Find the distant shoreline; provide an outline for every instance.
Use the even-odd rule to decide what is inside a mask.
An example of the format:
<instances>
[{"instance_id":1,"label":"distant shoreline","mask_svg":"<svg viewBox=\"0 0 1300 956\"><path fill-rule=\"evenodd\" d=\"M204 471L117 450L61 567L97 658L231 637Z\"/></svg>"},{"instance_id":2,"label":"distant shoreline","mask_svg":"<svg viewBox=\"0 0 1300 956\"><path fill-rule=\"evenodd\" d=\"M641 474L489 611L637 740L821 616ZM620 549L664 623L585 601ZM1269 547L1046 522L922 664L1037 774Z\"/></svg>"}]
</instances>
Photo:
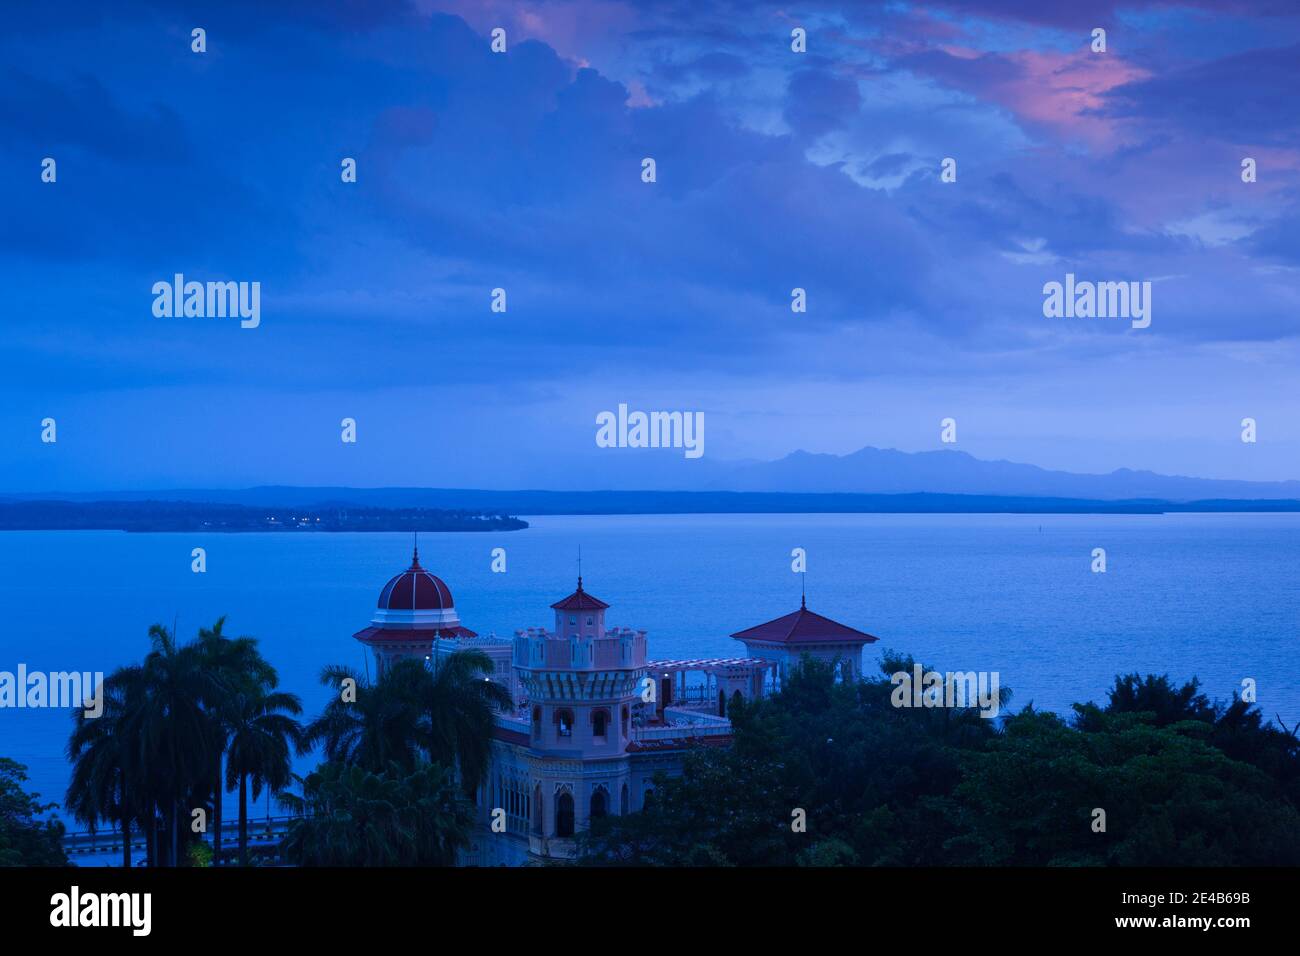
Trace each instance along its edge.
<instances>
[{"instance_id":1,"label":"distant shoreline","mask_svg":"<svg viewBox=\"0 0 1300 956\"><path fill-rule=\"evenodd\" d=\"M255 533L404 532L495 532L527 529L528 522L505 514L419 508L382 508L341 505L322 505L298 507L255 506L224 503L176 501L91 501L38 500L17 502L0 502L0 531L107 530L142 533L176 532Z\"/></svg>"},{"instance_id":2,"label":"distant shoreline","mask_svg":"<svg viewBox=\"0 0 1300 956\"><path fill-rule=\"evenodd\" d=\"M1152 515L1183 513L1300 513L1300 499L1214 499L1186 502L1146 499L1117 501L1042 497L940 494L900 494L613 491L577 492L440 489L259 488L233 491L181 491L137 493L142 496L12 496L0 499L0 530L119 530L131 532L288 532L511 531L529 527L518 515L823 514L915 514Z\"/></svg>"}]
</instances>

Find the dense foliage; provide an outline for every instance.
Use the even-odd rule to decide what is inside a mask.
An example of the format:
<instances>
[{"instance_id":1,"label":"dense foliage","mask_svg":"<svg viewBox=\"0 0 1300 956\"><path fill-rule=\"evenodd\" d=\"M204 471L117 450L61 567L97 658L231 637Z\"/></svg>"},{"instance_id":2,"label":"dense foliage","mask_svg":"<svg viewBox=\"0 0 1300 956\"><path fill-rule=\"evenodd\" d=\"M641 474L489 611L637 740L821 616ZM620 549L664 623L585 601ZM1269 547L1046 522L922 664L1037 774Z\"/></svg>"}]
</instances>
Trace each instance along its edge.
<instances>
[{"instance_id":1,"label":"dense foliage","mask_svg":"<svg viewBox=\"0 0 1300 956\"><path fill-rule=\"evenodd\" d=\"M913 668L913 660L886 655L881 678L837 683L830 668L806 660L774 697L730 708L736 731L733 747L690 751L682 776L658 780L655 803L640 813L602 818L580 837L580 865L1294 865L1300 862L1300 740L1246 701L1210 702L1195 680L1179 687L1163 676L1118 676L1104 705L1079 703L1068 718L1027 707L992 721L973 708L899 708L888 675ZM221 863L222 794L239 793L240 859L247 863L247 800L268 789L299 815L283 848L287 860L307 865L450 865L471 837L472 795L488 769L495 708L509 704L507 691L488 680L492 662L480 652L460 652L431 668L416 660L398 661L373 682L343 667L327 667L321 677L332 693L319 716L301 728L297 698L276 690L277 676L250 638L228 638L220 621L186 645L155 625L144 662L117 670L105 680L100 718L77 711L68 750L74 768L65 806L81 822L143 831L150 865ZM51 808L25 792L23 767L0 758L0 864L63 864L62 825L42 818ZM291 758L318 746L326 761L292 794ZM207 854L189 827L193 807L211 807L215 854Z\"/></svg>"},{"instance_id":2,"label":"dense foliage","mask_svg":"<svg viewBox=\"0 0 1300 956\"><path fill-rule=\"evenodd\" d=\"M493 661L479 650L456 651L431 668L418 659L402 659L388 666L374 683L346 667L326 666L321 675L321 683L335 692L319 717L308 726L305 739L312 746L320 745L327 760L359 765L374 772L384 772L391 762L410 772L420 760L458 768L467 792L472 793L483 779L488 766L496 708L508 708L512 702L508 689L486 679L493 671Z\"/></svg>"},{"instance_id":3,"label":"dense foliage","mask_svg":"<svg viewBox=\"0 0 1300 956\"><path fill-rule=\"evenodd\" d=\"M659 781L654 804L644 812L601 820L582 838L581 863L589 865L1267 865L1300 863L1300 745L1294 733L1265 723L1257 708L1240 700L1212 705L1194 682L1177 688L1165 677L1118 677L1105 705L1076 705L1071 720L1027 707L1000 720L983 719L973 708L894 708L888 678L836 684L829 669L807 661L778 696L735 709L736 741L729 750L701 749L688 754L684 775ZM881 672L911 671L913 661L886 656ZM1104 811L1105 830L1098 829L1098 810Z\"/></svg>"},{"instance_id":4,"label":"dense foliage","mask_svg":"<svg viewBox=\"0 0 1300 956\"><path fill-rule=\"evenodd\" d=\"M322 749L327 761L302 782L302 795L286 794L281 802L299 815L282 847L286 858L301 865L328 866L395 865L454 865L457 851L469 844L474 816L469 798L487 772L496 708L510 705L509 691L485 678L492 673L492 661L480 651L456 652L432 667L412 658L389 665L373 683L347 668L330 665L321 674L321 683L335 692L320 715L306 728L305 741Z\"/></svg>"},{"instance_id":5,"label":"dense foliage","mask_svg":"<svg viewBox=\"0 0 1300 956\"><path fill-rule=\"evenodd\" d=\"M330 761L305 778L302 798L288 795L282 799L300 814L282 845L286 858L302 866L453 866L458 851L469 845L474 813L449 770L437 765L421 764L409 773L394 762L380 775L359 766Z\"/></svg>"},{"instance_id":6,"label":"dense foliage","mask_svg":"<svg viewBox=\"0 0 1300 956\"><path fill-rule=\"evenodd\" d=\"M128 835L133 828L145 834L148 865L225 863L222 847L223 795L231 790L238 794L239 860L248 865L248 804L268 789L301 814L326 813L320 821L298 820L286 850L303 863L448 863L469 836L464 795L473 792L487 770L495 708L509 703L509 692L485 679L493 665L481 652L456 653L433 669L414 659L397 663L373 684L346 668L326 667L321 680L335 692L321 714L305 728L296 720L302 709L297 697L277 690L278 674L261 656L254 638L225 636L223 618L183 645L161 624L150 628L151 647L142 664L120 668L105 679L98 718L77 709L67 751L74 767L64 804L74 817L92 827L107 823L122 836L122 865L131 865ZM301 796L287 793L293 782L292 757L320 746L328 762L305 780ZM213 834L213 853L207 854L192 826L194 808L210 811L206 832ZM386 817L372 811L357 813L374 796L398 799Z\"/></svg>"},{"instance_id":7,"label":"dense foliage","mask_svg":"<svg viewBox=\"0 0 1300 956\"><path fill-rule=\"evenodd\" d=\"M25 766L7 758L0 757L0 866L59 866L68 863L61 844L64 831L62 823L44 817L55 805L41 803L37 795L28 793L24 786L27 780Z\"/></svg>"}]
</instances>

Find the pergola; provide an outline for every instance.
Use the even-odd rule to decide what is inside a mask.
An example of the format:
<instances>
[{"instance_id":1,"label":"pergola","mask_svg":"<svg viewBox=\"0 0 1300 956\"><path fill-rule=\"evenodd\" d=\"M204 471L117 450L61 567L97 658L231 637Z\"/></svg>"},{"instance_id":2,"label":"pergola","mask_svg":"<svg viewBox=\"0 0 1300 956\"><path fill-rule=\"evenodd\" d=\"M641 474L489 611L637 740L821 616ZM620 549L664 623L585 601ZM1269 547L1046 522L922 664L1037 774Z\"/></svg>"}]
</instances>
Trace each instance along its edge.
<instances>
[{"instance_id":1,"label":"pergola","mask_svg":"<svg viewBox=\"0 0 1300 956\"><path fill-rule=\"evenodd\" d=\"M720 711L725 708L718 702L719 694L722 701L728 700L738 691L745 700L762 696L764 681L769 670L775 671L776 662L759 658L745 657L741 658L711 658L650 661L646 666L648 675L654 678L659 689L656 698L658 711L674 704L702 704ZM704 678L702 683L688 684L688 673L699 672Z\"/></svg>"}]
</instances>

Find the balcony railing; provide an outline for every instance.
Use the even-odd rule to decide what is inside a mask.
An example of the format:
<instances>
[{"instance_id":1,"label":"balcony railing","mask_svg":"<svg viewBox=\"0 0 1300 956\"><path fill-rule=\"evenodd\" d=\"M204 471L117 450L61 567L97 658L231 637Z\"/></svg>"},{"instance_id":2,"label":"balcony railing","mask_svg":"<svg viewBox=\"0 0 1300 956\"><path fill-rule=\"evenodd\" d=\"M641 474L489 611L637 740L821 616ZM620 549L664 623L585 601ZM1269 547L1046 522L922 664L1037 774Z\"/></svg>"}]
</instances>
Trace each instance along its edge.
<instances>
[{"instance_id":1,"label":"balcony railing","mask_svg":"<svg viewBox=\"0 0 1300 956\"><path fill-rule=\"evenodd\" d=\"M728 727L732 726L730 720L709 711L698 710L694 705L688 705L680 706L675 703L665 708L664 713L665 722L670 725L683 724Z\"/></svg>"},{"instance_id":2,"label":"balcony railing","mask_svg":"<svg viewBox=\"0 0 1300 956\"><path fill-rule=\"evenodd\" d=\"M504 715L497 715L497 724L505 729L518 732L527 735L531 733L531 727L528 719Z\"/></svg>"},{"instance_id":3,"label":"balcony railing","mask_svg":"<svg viewBox=\"0 0 1300 956\"><path fill-rule=\"evenodd\" d=\"M632 728L632 740L639 742L657 742L673 740L686 740L700 738L729 737L732 733L732 727L729 721L723 721L719 723L698 723Z\"/></svg>"}]
</instances>

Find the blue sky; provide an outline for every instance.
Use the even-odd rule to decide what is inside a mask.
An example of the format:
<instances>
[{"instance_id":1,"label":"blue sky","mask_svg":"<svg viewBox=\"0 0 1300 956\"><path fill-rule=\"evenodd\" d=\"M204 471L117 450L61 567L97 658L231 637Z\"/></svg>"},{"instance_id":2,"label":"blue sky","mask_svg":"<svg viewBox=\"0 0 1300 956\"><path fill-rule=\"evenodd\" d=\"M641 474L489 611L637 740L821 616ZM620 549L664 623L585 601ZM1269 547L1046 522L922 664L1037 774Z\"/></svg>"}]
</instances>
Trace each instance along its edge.
<instances>
[{"instance_id":1,"label":"blue sky","mask_svg":"<svg viewBox=\"0 0 1300 956\"><path fill-rule=\"evenodd\" d=\"M517 487L599 487L612 450L595 448L595 414L618 406L705 412L708 459L775 458L797 449L842 454L862 447L939 448L939 419L956 418L962 451L1085 472L1130 467L1222 478L1300 479L1300 402L1294 389L1300 304L1300 17L1293 3L1062 3L1003 0L927 4L605 3L259 2L158 3L21 4L0 39L0 251L7 304L0 360L0 490L42 491L281 483ZM1098 281L1152 281L1153 324L1043 318L1042 285L1070 273ZM151 286L179 272L191 279L261 282L261 324L153 316ZM791 288L807 288L808 313L790 312ZM357 419L358 443L339 441L341 418ZM1245 416L1258 420L1258 444L1238 440ZM341 158L357 158L358 182L340 182ZM789 50L794 26L808 30L808 53ZM44 417L57 419L58 443L39 441ZM507 289L508 312L489 311L494 287ZM1241 182L1240 161L1257 159L1258 182ZM958 160L957 182L939 181L944 157ZM1089 50L1092 28L1107 29L1107 52ZM507 53L490 52L492 28L506 29ZM42 158L57 159L57 183L41 182ZM656 158L658 182L640 181L644 156ZM191 52L192 28L207 30L207 53Z\"/></svg>"}]
</instances>

